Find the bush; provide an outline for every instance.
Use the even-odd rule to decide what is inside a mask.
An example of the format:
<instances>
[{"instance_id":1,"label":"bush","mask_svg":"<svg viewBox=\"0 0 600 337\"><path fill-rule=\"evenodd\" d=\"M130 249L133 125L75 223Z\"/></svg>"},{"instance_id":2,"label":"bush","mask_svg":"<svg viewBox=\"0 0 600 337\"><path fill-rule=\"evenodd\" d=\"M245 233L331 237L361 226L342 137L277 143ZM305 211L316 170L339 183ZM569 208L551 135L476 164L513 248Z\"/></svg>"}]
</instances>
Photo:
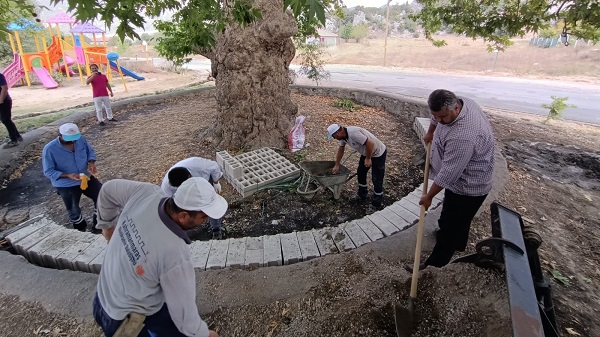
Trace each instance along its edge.
<instances>
[{"instance_id":1,"label":"bush","mask_svg":"<svg viewBox=\"0 0 600 337\"><path fill-rule=\"evenodd\" d=\"M552 119L562 119L563 114L564 110L568 107L576 108L576 106L564 103L568 100L568 97L562 97L550 96L554 100L549 104L542 104L541 107L549 109L549 113L545 121L543 121L544 124L548 123Z\"/></svg>"},{"instance_id":2,"label":"bush","mask_svg":"<svg viewBox=\"0 0 600 337\"><path fill-rule=\"evenodd\" d=\"M339 107L350 112L352 112L355 110L359 110L363 107L356 105L355 105L353 101L349 99L342 99L342 100L334 102L332 106Z\"/></svg>"}]
</instances>

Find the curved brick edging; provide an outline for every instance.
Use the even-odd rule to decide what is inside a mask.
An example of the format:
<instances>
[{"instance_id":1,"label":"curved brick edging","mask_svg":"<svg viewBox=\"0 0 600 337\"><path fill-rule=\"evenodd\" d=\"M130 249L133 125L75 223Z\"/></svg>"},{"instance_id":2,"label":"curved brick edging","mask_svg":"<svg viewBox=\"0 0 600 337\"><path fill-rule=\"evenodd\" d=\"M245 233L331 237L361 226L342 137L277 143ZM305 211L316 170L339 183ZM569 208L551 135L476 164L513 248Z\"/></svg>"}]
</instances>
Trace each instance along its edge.
<instances>
[{"instance_id":1,"label":"curved brick edging","mask_svg":"<svg viewBox=\"0 0 600 337\"><path fill-rule=\"evenodd\" d=\"M190 245L194 267L203 270L231 267L238 268L259 267L291 264L335 253L348 251L407 229L414 225L418 220L420 209L418 202L422 193L422 185L402 199L382 210L358 219L335 226L308 231L236 239L197 241ZM107 242L101 236L67 229L44 217L30 219L10 232L6 237L18 253L26 257L30 262L47 267L99 273ZM419 117L426 114L426 105L421 102L365 90L356 90L333 88L296 86L292 89L309 94L324 95L345 98L351 97L361 104L379 107L392 113L400 114L399 106L404 106L411 117ZM499 151L496 151L496 163L494 169L494 186L484 205L489 204L501 192L508 177L506 162ZM428 118L416 118L413 125L417 134L421 136L428 125ZM441 194L435 198L431 209L434 209L442 203ZM150 101L139 97L128 102ZM185 93L213 90L213 87Z\"/></svg>"}]
</instances>

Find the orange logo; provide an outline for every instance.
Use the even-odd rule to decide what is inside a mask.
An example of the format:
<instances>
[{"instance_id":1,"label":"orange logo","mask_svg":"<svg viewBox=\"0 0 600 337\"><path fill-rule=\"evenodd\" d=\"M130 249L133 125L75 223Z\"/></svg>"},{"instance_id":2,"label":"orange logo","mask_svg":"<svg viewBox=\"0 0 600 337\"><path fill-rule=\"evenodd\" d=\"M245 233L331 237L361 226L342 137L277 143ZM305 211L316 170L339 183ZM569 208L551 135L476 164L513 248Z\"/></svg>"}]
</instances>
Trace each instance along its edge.
<instances>
[{"instance_id":1,"label":"orange logo","mask_svg":"<svg viewBox=\"0 0 600 337\"><path fill-rule=\"evenodd\" d=\"M139 264L136 268L136 274L140 276L142 276L144 274L144 270L142 266L140 265Z\"/></svg>"}]
</instances>

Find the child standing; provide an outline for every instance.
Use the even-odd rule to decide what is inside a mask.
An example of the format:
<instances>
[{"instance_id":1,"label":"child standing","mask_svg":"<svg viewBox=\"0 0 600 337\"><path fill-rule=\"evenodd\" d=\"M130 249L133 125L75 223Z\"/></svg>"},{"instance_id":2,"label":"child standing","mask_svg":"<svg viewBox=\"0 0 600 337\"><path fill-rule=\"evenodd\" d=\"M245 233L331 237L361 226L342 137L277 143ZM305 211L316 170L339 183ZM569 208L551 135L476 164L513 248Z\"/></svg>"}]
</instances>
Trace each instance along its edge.
<instances>
[{"instance_id":1,"label":"child standing","mask_svg":"<svg viewBox=\"0 0 600 337\"><path fill-rule=\"evenodd\" d=\"M116 122L116 118L113 118L111 104L108 95L109 91L112 98L113 96L113 92L107 77L99 71L98 65L94 64L90 64L90 69L92 73L87 79L86 84L91 84L93 92L93 99L98 121L101 126L105 126L105 124L102 112L103 105L106 112L108 121Z\"/></svg>"}]
</instances>

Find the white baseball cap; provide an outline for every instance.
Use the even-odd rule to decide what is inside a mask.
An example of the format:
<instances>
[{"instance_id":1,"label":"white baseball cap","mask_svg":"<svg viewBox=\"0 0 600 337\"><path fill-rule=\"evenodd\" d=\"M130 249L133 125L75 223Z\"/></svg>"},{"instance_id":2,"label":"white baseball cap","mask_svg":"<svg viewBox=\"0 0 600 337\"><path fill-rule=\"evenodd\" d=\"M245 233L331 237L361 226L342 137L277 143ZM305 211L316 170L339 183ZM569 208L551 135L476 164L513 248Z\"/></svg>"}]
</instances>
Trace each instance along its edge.
<instances>
[{"instance_id":1,"label":"white baseball cap","mask_svg":"<svg viewBox=\"0 0 600 337\"><path fill-rule=\"evenodd\" d=\"M206 179L199 177L191 177L182 183L175 193L173 199L176 205L183 210L192 211L203 211L209 218L218 219L222 217L228 209L228 204L226 200L215 192L214 188Z\"/></svg>"},{"instance_id":2,"label":"white baseball cap","mask_svg":"<svg viewBox=\"0 0 600 337\"><path fill-rule=\"evenodd\" d=\"M332 135L336 132L341 128L341 126L337 124L331 124L331 125L327 127L328 136L328 140L332 139Z\"/></svg>"},{"instance_id":3,"label":"white baseball cap","mask_svg":"<svg viewBox=\"0 0 600 337\"><path fill-rule=\"evenodd\" d=\"M62 124L59 128L59 131L64 141L73 141L78 140L81 136L80 132L76 124L72 123L64 123L66 124Z\"/></svg>"}]
</instances>

